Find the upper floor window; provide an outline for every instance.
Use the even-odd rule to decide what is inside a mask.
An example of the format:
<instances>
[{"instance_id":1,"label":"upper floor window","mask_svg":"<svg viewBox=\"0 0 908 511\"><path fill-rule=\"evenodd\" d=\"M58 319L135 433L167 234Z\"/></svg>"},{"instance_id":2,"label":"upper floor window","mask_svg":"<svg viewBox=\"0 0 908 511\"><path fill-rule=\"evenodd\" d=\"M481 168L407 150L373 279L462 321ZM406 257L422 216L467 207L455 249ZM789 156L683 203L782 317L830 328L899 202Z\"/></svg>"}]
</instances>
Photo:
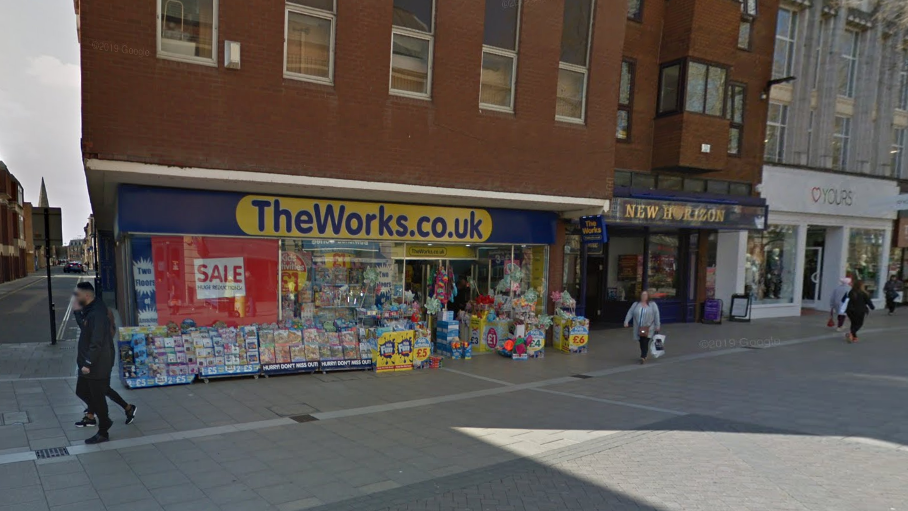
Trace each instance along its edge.
<instances>
[{"instance_id":1,"label":"upper floor window","mask_svg":"<svg viewBox=\"0 0 908 511\"><path fill-rule=\"evenodd\" d=\"M334 56L335 0L286 0L285 47L285 64L284 73L286 77L306 79L321 82L331 83L333 79Z\"/></svg>"},{"instance_id":2,"label":"upper floor window","mask_svg":"<svg viewBox=\"0 0 908 511\"><path fill-rule=\"evenodd\" d=\"M822 69L821 64L823 55L824 33L828 24L824 19L819 20L819 25L817 45L815 57L814 72L814 81L813 88L818 89Z\"/></svg>"},{"instance_id":3,"label":"upper floor window","mask_svg":"<svg viewBox=\"0 0 908 511\"><path fill-rule=\"evenodd\" d=\"M836 116L835 120L832 147L832 169L843 170L847 164L849 152L850 138L850 127L851 119L847 117Z\"/></svg>"},{"instance_id":4,"label":"upper floor window","mask_svg":"<svg viewBox=\"0 0 908 511\"><path fill-rule=\"evenodd\" d=\"M797 16L797 12L783 7L778 10L773 66L773 78L781 78L793 75L793 65L794 53L796 46Z\"/></svg>"},{"instance_id":5,"label":"upper floor window","mask_svg":"<svg viewBox=\"0 0 908 511\"><path fill-rule=\"evenodd\" d=\"M394 0L393 5L391 70L390 75L390 91L395 94L423 98L429 98L431 94L432 66L434 39L434 0Z\"/></svg>"},{"instance_id":6,"label":"upper floor window","mask_svg":"<svg viewBox=\"0 0 908 511\"><path fill-rule=\"evenodd\" d=\"M694 61L688 63L686 86L686 111L706 114L720 117L723 113L724 96L726 85L726 68L706 64Z\"/></svg>"},{"instance_id":7,"label":"upper floor window","mask_svg":"<svg viewBox=\"0 0 908 511\"><path fill-rule=\"evenodd\" d=\"M770 162L779 162L783 161L785 146L785 142L787 127L787 122L788 106L784 104L774 102L770 102L768 109L764 159Z\"/></svg>"},{"instance_id":8,"label":"upper floor window","mask_svg":"<svg viewBox=\"0 0 908 511\"><path fill-rule=\"evenodd\" d=\"M903 157L905 149L906 139L906 129L902 128L894 128L892 136L891 163L890 175L894 177L901 177L903 174L902 168L903 164Z\"/></svg>"},{"instance_id":9,"label":"upper floor window","mask_svg":"<svg viewBox=\"0 0 908 511\"><path fill-rule=\"evenodd\" d=\"M680 110L680 102L681 96L680 92L682 71L683 62L678 62L664 65L660 68L659 87L659 94L658 98L657 113L670 113Z\"/></svg>"},{"instance_id":10,"label":"upper floor window","mask_svg":"<svg viewBox=\"0 0 908 511\"><path fill-rule=\"evenodd\" d=\"M743 50L750 51L751 47L751 38L753 23L751 18L740 20L737 48Z\"/></svg>"},{"instance_id":11,"label":"upper floor window","mask_svg":"<svg viewBox=\"0 0 908 511\"><path fill-rule=\"evenodd\" d=\"M757 12L757 0L738 0L741 4L741 13L747 15L752 16L756 16Z\"/></svg>"},{"instance_id":12,"label":"upper floor window","mask_svg":"<svg viewBox=\"0 0 908 511\"><path fill-rule=\"evenodd\" d=\"M733 155L741 155L741 149L743 130L745 105L746 87L744 84L734 83L730 83L728 87L727 102L725 110L726 116L730 123L729 134L728 154Z\"/></svg>"},{"instance_id":13,"label":"upper floor window","mask_svg":"<svg viewBox=\"0 0 908 511\"><path fill-rule=\"evenodd\" d=\"M556 119L575 122L583 122L585 118L585 100L592 26L594 0L564 0L562 36L556 102Z\"/></svg>"},{"instance_id":14,"label":"upper floor window","mask_svg":"<svg viewBox=\"0 0 908 511\"><path fill-rule=\"evenodd\" d=\"M218 40L217 31L218 5L216 0L157 0L157 50L158 56L175 60L202 63L216 66L217 50L216 45Z\"/></svg>"},{"instance_id":15,"label":"upper floor window","mask_svg":"<svg viewBox=\"0 0 908 511\"><path fill-rule=\"evenodd\" d=\"M643 6L644 0L628 0L628 11L627 15L628 19L636 21L642 21L643 10Z\"/></svg>"},{"instance_id":16,"label":"upper floor window","mask_svg":"<svg viewBox=\"0 0 908 511\"><path fill-rule=\"evenodd\" d=\"M843 51L838 74L838 94L842 96L850 98L854 97L857 66L859 51L859 38L860 34L856 31L851 30L847 30L844 35L843 44Z\"/></svg>"},{"instance_id":17,"label":"upper floor window","mask_svg":"<svg viewBox=\"0 0 908 511\"><path fill-rule=\"evenodd\" d=\"M902 60L899 73L899 93L897 105L897 108L904 110L908 110L908 52L902 52Z\"/></svg>"},{"instance_id":18,"label":"upper floor window","mask_svg":"<svg viewBox=\"0 0 908 511\"><path fill-rule=\"evenodd\" d=\"M617 116L617 121L616 138L620 140L629 140L630 136L632 103L633 95L633 86L635 70L635 65L633 61L627 60L623 60L621 64L621 70L619 84L619 98Z\"/></svg>"},{"instance_id":19,"label":"upper floor window","mask_svg":"<svg viewBox=\"0 0 908 511\"><path fill-rule=\"evenodd\" d=\"M513 111L514 103L514 87L516 72L519 23L521 1L503 2L499 0L486 0L485 5L484 40L482 62L480 92L480 103L482 107L500 110Z\"/></svg>"}]
</instances>

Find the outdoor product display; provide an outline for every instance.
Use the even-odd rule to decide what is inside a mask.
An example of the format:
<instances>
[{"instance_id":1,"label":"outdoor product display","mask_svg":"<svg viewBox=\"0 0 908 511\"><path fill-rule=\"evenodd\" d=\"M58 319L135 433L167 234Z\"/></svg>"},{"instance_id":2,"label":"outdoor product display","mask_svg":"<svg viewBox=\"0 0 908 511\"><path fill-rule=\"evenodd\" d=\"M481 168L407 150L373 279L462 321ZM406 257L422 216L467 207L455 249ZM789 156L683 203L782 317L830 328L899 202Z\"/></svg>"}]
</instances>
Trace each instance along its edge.
<instances>
[{"instance_id":1,"label":"outdoor product display","mask_svg":"<svg viewBox=\"0 0 908 511\"><path fill-rule=\"evenodd\" d=\"M254 375L259 373L261 367L259 355L257 331L256 326L246 326L238 328L233 327L211 328L199 328L191 330L189 334L196 349L200 376L204 378L225 376Z\"/></svg>"},{"instance_id":2,"label":"outdoor product display","mask_svg":"<svg viewBox=\"0 0 908 511\"><path fill-rule=\"evenodd\" d=\"M166 327L125 327L119 329L117 345L121 380L127 388L142 388L160 386L187 384L193 380L199 369L196 363L196 355L194 346L190 340L179 332L175 334Z\"/></svg>"}]
</instances>

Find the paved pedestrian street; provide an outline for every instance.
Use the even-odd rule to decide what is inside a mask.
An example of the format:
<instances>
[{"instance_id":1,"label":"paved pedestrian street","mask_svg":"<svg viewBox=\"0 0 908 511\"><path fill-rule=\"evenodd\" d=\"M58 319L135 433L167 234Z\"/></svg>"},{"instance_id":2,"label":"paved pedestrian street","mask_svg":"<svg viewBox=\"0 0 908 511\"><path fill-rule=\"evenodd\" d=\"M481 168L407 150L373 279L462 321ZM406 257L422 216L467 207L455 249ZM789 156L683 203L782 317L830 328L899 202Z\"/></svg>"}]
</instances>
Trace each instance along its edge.
<instances>
[{"instance_id":1,"label":"paved pedestrian street","mask_svg":"<svg viewBox=\"0 0 908 511\"><path fill-rule=\"evenodd\" d=\"M547 354L545 359L516 362L493 355L476 356L470 361L446 361L443 369L381 375L359 372L212 381L177 387L119 391L140 408L135 424L124 426L122 411L112 404L111 442L93 447L81 443L94 431L74 428L83 407L73 393L75 382L69 369L50 369L40 378L21 375L0 380L0 511L61 510L433 510L908 510L908 406L908 345L904 338L905 310L893 317L872 314L858 344L848 345L817 316L714 325L667 325L666 356L642 366L635 363L635 345L626 329L593 331L589 355ZM49 449L67 447L62 456L38 459Z\"/></svg>"}]
</instances>

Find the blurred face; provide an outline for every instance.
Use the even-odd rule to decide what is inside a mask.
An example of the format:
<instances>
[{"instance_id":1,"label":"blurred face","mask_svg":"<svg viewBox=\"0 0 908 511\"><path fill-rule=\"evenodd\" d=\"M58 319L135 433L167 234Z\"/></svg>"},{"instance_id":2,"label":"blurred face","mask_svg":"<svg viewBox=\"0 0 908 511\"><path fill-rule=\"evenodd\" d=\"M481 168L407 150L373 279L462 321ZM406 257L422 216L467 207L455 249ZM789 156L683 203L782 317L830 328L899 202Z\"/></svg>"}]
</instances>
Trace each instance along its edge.
<instances>
[{"instance_id":1,"label":"blurred face","mask_svg":"<svg viewBox=\"0 0 908 511\"><path fill-rule=\"evenodd\" d=\"M74 293L74 296L78 304L83 307L89 304L94 298L94 294L89 291L80 289L77 288Z\"/></svg>"},{"instance_id":2,"label":"blurred face","mask_svg":"<svg viewBox=\"0 0 908 511\"><path fill-rule=\"evenodd\" d=\"M641 293L640 297L640 301L646 303L648 302L648 293L645 291Z\"/></svg>"}]
</instances>

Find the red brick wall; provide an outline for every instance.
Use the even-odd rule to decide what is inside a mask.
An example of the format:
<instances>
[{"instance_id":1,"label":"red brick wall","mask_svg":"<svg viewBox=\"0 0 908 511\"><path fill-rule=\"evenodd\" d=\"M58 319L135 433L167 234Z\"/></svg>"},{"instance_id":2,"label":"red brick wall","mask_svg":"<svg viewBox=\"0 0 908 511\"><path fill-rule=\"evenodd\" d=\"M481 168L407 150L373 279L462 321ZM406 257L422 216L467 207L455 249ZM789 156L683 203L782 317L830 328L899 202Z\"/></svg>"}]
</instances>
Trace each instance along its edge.
<instances>
[{"instance_id":1,"label":"red brick wall","mask_svg":"<svg viewBox=\"0 0 908 511\"><path fill-rule=\"evenodd\" d=\"M669 2L646 0L644 4L642 23L628 20L624 44L624 55L635 60L636 66L631 138L630 143L616 143L616 169L648 170L676 165L693 165L712 170L698 177L744 181L760 182L767 102L760 99L760 95L770 77L778 0L760 0L752 32L752 52L737 50L738 25L740 18L740 3L730 0L673 0ZM747 88L741 157L727 157L728 121L697 115L687 114L656 118L659 63L691 57L728 66L728 80L745 83ZM700 154L700 143L709 143L713 146L710 155Z\"/></svg>"},{"instance_id":2,"label":"red brick wall","mask_svg":"<svg viewBox=\"0 0 908 511\"><path fill-rule=\"evenodd\" d=\"M478 106L484 2L476 0L446 0L437 2L432 101L397 98L388 95L392 3L387 0L338 1L334 87L283 79L284 2L278 0L220 1L218 49L222 53L224 39L242 43L242 70L230 70L156 59L155 1L111 2L104 0L80 0L84 153L88 157L201 167L576 196L604 197L614 163L614 134L618 71L625 26L625 0L597 0L585 127L554 122L563 4L561 0L523 1L514 114L481 113ZM139 51L140 56L104 51L108 44Z\"/></svg>"}]
</instances>

